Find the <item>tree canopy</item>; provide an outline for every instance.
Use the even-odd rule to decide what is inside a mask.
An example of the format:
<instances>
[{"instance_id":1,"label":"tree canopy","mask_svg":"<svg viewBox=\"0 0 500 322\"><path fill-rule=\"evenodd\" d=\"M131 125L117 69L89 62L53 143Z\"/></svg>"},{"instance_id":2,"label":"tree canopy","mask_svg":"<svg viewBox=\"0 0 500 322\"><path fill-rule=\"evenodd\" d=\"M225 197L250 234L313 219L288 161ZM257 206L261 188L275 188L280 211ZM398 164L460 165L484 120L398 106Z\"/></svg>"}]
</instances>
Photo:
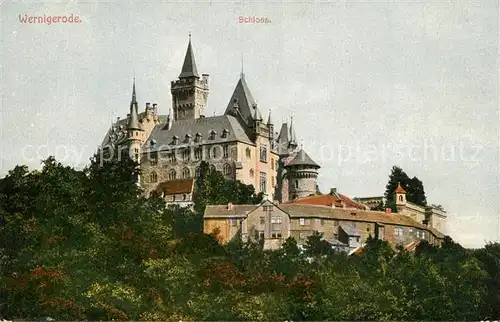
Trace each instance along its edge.
<instances>
[{"instance_id":1,"label":"tree canopy","mask_svg":"<svg viewBox=\"0 0 500 322\"><path fill-rule=\"evenodd\" d=\"M134 180L138 166L132 161L118 163L108 162L98 167L94 162L81 172L64 166L52 157L44 161L42 169L31 171L23 166L15 167L0 183L0 319L43 320L49 317L56 320L136 320L161 321L244 320L477 320L500 319L500 244L490 244L481 249L467 250L448 237L441 248L422 242L413 254L391 248L385 241L369 239L362 254L350 256L333 251L319 234L310 235L302 251L294 238L287 239L281 249L274 251L263 250L262 243L236 241L225 246L218 243L216 233L207 235L201 232L196 211L178 207L165 207L164 201L157 197L145 198ZM233 201L257 202L259 198L250 188L233 184L247 192L237 192L235 198L226 190L227 195L221 199L211 190L212 184L223 190L219 174L210 173L201 176L196 209L202 209L208 202Z\"/></svg>"}]
</instances>

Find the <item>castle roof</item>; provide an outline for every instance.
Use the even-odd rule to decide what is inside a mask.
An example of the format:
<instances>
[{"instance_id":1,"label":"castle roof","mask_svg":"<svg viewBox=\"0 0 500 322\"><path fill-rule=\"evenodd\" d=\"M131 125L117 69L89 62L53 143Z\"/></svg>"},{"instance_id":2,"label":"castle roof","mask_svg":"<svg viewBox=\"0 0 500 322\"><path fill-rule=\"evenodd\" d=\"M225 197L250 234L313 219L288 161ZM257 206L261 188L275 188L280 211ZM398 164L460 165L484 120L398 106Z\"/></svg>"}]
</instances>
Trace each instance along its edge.
<instances>
[{"instance_id":1,"label":"castle roof","mask_svg":"<svg viewBox=\"0 0 500 322\"><path fill-rule=\"evenodd\" d=\"M353 200L347 196L337 193L333 194L323 195L317 195L308 197L300 198L287 202L288 203L293 204L314 205L331 206L342 208L345 206L345 208L350 208L364 210L368 209L368 207L364 205Z\"/></svg>"},{"instance_id":2,"label":"castle roof","mask_svg":"<svg viewBox=\"0 0 500 322\"><path fill-rule=\"evenodd\" d=\"M245 80L244 74L242 73L238 82L234 90L225 112L226 115L231 113L234 107L234 104L237 103L241 114L244 120L247 124L251 124L255 119L262 119L262 118L255 101Z\"/></svg>"},{"instance_id":3,"label":"castle roof","mask_svg":"<svg viewBox=\"0 0 500 322\"><path fill-rule=\"evenodd\" d=\"M402 194L406 194L406 192L401 186L399 182L398 181L398 186L395 191L395 193Z\"/></svg>"},{"instance_id":4,"label":"castle roof","mask_svg":"<svg viewBox=\"0 0 500 322\"><path fill-rule=\"evenodd\" d=\"M302 165L315 167L316 168L320 168L320 166L310 158L308 154L302 149L301 149L291 161L286 165L287 167L292 166Z\"/></svg>"},{"instance_id":5,"label":"castle roof","mask_svg":"<svg viewBox=\"0 0 500 322\"><path fill-rule=\"evenodd\" d=\"M190 37L183 65L179 78L182 78L195 77L199 78L199 75L197 71L194 55L192 48L191 42L191 38Z\"/></svg>"},{"instance_id":6,"label":"castle roof","mask_svg":"<svg viewBox=\"0 0 500 322\"><path fill-rule=\"evenodd\" d=\"M155 190L160 194L164 192L168 195L173 194L177 194L192 193L194 184L194 180L195 179L192 178L188 179L182 179L172 180L164 182L159 183L156 188Z\"/></svg>"},{"instance_id":7,"label":"castle roof","mask_svg":"<svg viewBox=\"0 0 500 322\"><path fill-rule=\"evenodd\" d=\"M222 116L206 117L196 119L180 120L174 122L169 130L165 129L165 123L156 125L149 136L149 140L144 143L143 152L154 151L167 150L169 149L192 145L192 143L186 141L186 136L189 135L194 139L198 133L201 135L200 143L211 144L219 144L237 141L249 144L253 144L245 130L235 117L230 115L220 115ZM210 132L215 132L214 139L209 139ZM173 140L174 136L178 137L178 142L175 146ZM154 139L156 143L153 147L149 142ZM226 132L225 136L222 134Z\"/></svg>"}]
</instances>

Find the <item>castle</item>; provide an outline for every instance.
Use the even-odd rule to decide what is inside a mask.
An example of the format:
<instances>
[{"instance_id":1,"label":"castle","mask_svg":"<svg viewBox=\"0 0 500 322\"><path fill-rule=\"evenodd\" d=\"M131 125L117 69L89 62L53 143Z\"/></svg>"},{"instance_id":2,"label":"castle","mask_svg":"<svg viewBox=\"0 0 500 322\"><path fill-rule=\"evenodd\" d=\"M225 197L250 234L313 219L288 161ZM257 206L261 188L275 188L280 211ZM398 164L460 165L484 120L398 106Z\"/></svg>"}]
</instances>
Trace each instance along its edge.
<instances>
[{"instance_id":1,"label":"castle","mask_svg":"<svg viewBox=\"0 0 500 322\"><path fill-rule=\"evenodd\" d=\"M166 198L167 202L189 203L192 197L193 180L198 174L201 161L206 161L215 169L222 172L226 177L254 186L257 193L262 192L269 199L284 202L292 198L307 196L316 192L316 182L319 166L302 150L298 148L293 122L282 124L279 132L275 132L275 125L271 117L271 110L265 121L242 72L223 115L209 117L204 115L209 93L209 75L198 72L192 45L190 38L181 72L177 80L171 82L172 107L168 115L159 115L157 104L146 103L144 112L139 112L134 79L129 113L125 119L119 119L111 126L102 143L98 154L105 158L115 157L129 152L140 164L141 170L140 184L146 194L157 192Z\"/></svg>"},{"instance_id":2,"label":"castle","mask_svg":"<svg viewBox=\"0 0 500 322\"><path fill-rule=\"evenodd\" d=\"M263 238L267 249L277 249L286 238L293 237L302 245L313 232L322 232L326 240L339 249L354 251L362 246L368 235L387 240L392 245L411 245L423 239L438 244L443 238L442 230L447 213L431 207L424 208L406 201L406 191L400 186L394 191L398 214L370 210L371 198L353 200L333 190L327 195L318 195L317 180L320 166L298 145L292 119L287 123L281 124L280 130L276 132L270 109L266 122L252 95L242 72L223 115L208 117L204 115L209 93L209 75L198 73L190 38L179 78L171 82L172 106L167 116L158 114L158 104L145 103L144 112L139 112L134 79L129 113L125 119L117 119L107 133L99 149L98 156L107 159L119 157L126 153L139 162L141 174L137 181L146 195L159 194L170 204L175 203L186 207L192 203L195 178L200 175L199 168L202 161L207 161L212 169L222 172L226 178L253 185L258 193L262 192L266 197L261 205L208 205L204 215L204 231L209 234L217 229L221 242L227 242L238 236L246 239Z\"/></svg>"}]
</instances>

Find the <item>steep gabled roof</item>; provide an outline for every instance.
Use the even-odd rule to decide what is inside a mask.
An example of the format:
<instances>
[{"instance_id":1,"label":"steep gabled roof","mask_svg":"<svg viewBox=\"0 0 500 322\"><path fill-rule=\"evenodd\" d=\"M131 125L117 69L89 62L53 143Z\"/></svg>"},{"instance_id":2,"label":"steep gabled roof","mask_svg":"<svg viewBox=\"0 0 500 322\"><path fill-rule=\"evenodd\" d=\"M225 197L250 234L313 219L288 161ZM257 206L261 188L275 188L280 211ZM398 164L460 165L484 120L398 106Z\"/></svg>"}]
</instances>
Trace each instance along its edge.
<instances>
[{"instance_id":1,"label":"steep gabled roof","mask_svg":"<svg viewBox=\"0 0 500 322\"><path fill-rule=\"evenodd\" d=\"M234 90L225 112L226 115L231 113L234 107L234 104L237 103L239 107L239 111L243 118L246 123L249 124L254 120L256 116L261 119L262 119L260 112L257 106L256 111L253 107L257 105L245 80L244 74L241 74L240 78Z\"/></svg>"}]
</instances>

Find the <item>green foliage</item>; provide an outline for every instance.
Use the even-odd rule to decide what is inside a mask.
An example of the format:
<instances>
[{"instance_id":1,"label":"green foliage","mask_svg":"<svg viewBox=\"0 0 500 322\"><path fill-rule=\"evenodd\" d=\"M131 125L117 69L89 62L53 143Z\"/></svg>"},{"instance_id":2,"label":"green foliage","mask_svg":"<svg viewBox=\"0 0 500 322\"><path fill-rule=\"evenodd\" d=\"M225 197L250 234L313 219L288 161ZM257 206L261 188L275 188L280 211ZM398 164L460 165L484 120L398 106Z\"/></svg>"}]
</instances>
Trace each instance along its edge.
<instances>
[{"instance_id":1,"label":"green foliage","mask_svg":"<svg viewBox=\"0 0 500 322\"><path fill-rule=\"evenodd\" d=\"M135 183L137 165L130 160L122 163L111 162L98 166L95 162L81 172L49 159L45 160L41 171L30 171L25 167L15 167L0 183L0 316L10 319L39 320L49 316L57 320L149 320L153 321L248 320L471 320L500 318L500 245L496 243L477 250L466 250L447 236L441 248L422 242L413 254L393 249L384 241L369 238L362 253L350 256L335 253L327 242L317 233L309 237L302 253L294 238L288 238L278 251L264 251L262 242L244 242L238 238L226 245L219 245L216 235L202 234L200 211L206 204L222 202L258 202L259 198L251 188L235 183L227 191L218 173L205 173L198 182L196 211L174 206L166 208L161 198L145 198ZM221 198L213 187L223 192Z\"/></svg>"},{"instance_id":2,"label":"green foliage","mask_svg":"<svg viewBox=\"0 0 500 322\"><path fill-rule=\"evenodd\" d=\"M389 177L389 181L386 186L385 197L387 201L385 207L392 208L393 212L397 211L395 206L394 193L399 183L405 189L406 193L406 197L407 201L408 201L421 206L426 206L427 202L424 189L423 184L417 177L410 178L402 169L396 166L392 166L391 173Z\"/></svg>"}]
</instances>

